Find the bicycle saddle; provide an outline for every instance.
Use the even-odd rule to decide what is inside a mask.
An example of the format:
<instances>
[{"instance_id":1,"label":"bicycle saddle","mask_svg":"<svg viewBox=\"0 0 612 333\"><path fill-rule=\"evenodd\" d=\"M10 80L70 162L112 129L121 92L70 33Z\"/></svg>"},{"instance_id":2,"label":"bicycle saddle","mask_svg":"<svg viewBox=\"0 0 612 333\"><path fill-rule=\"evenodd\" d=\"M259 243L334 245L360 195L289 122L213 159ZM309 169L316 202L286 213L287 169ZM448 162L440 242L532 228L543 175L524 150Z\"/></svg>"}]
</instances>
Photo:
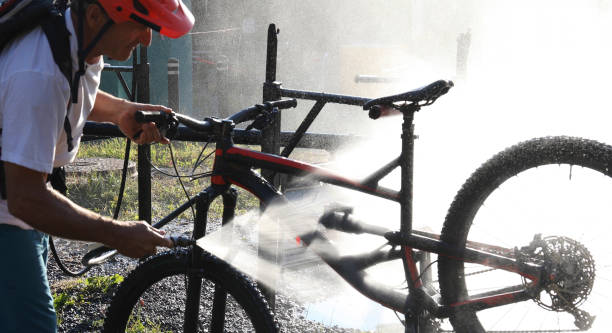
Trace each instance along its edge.
<instances>
[{"instance_id":1,"label":"bicycle saddle","mask_svg":"<svg viewBox=\"0 0 612 333\"><path fill-rule=\"evenodd\" d=\"M373 99L367 102L363 105L363 109L367 110L376 105L390 105L397 102L411 102L417 104L428 105L434 102L438 98L448 92L450 88L454 86L453 81L439 80L425 86L414 90L399 94Z\"/></svg>"}]
</instances>

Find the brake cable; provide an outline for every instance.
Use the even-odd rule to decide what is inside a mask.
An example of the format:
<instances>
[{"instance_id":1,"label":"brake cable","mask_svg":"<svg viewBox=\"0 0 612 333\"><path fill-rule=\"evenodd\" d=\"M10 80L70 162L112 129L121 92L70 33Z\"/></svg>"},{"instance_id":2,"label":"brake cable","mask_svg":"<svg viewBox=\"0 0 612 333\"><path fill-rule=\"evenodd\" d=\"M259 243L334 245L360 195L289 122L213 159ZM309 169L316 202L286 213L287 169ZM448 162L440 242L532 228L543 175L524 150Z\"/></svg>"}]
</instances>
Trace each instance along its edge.
<instances>
[{"instance_id":1,"label":"brake cable","mask_svg":"<svg viewBox=\"0 0 612 333\"><path fill-rule=\"evenodd\" d=\"M124 193L126 180L127 176L127 171L129 163L129 158L131 145L131 141L128 137L126 140L126 146L125 150L123 168L122 172L121 181L118 197L115 209L113 216L113 219L118 219Z\"/></svg>"}]
</instances>

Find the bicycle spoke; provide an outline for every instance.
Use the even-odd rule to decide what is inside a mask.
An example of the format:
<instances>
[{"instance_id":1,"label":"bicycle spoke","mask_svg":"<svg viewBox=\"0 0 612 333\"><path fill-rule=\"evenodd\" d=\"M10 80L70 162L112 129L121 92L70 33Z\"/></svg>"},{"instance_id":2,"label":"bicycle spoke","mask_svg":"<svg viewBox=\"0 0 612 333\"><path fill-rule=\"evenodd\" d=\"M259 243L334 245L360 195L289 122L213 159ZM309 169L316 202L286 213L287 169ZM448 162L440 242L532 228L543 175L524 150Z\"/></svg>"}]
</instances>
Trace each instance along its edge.
<instances>
[{"instance_id":1,"label":"bicycle spoke","mask_svg":"<svg viewBox=\"0 0 612 333\"><path fill-rule=\"evenodd\" d=\"M588 217L581 219L583 213L570 210L576 205L582 205L587 203L568 200L559 205L562 199L551 190L565 196L579 192L578 184L587 177L581 168L573 167L572 178L567 185L554 189L538 189L538 194L533 196L518 188L528 182L535 182L535 174L542 176L543 172L535 172L516 179L516 184L506 184L492 194L485 209L479 212L470 235L470 240L485 241L501 241L497 245L512 246L526 246L529 242L528 238L538 233L546 235L566 235L583 243L599 259L597 269L596 285L593 292L586 297L586 303L578 307L601 314L602 307L597 303L601 296L610 295L608 290L600 290L597 284L611 281L605 275L607 265L600 266L601 262L606 263L610 252L604 245L602 253L602 230L606 229L596 216L596 222L587 221ZM510 313L502 309L483 310L479 317L483 325L492 320L491 327L501 327L490 332L575 332L580 330L575 327L573 315L563 312L550 312L540 309L532 302L522 302L514 306L509 306L517 311L510 320ZM475 271L466 269L465 275L470 293L481 294L485 284L493 289L503 284L512 284L517 278L511 273L489 270L485 268ZM571 281L552 291L557 295L572 295L581 282ZM548 326L559 326L552 329L529 330L525 328L541 324ZM585 191L581 192L584 196L594 189L589 185L585 185ZM606 317L600 315L595 322L600 328L598 321L606 321ZM540 296L544 302L552 302L544 293ZM592 210L598 207L585 206L584 210ZM606 207L602 211L602 216L606 216ZM500 329L507 326L512 329ZM564 296L557 296L561 301ZM541 184L542 179L536 181ZM547 186L554 186L551 182ZM546 203L547 199L553 202Z\"/></svg>"},{"instance_id":2,"label":"bicycle spoke","mask_svg":"<svg viewBox=\"0 0 612 333\"><path fill-rule=\"evenodd\" d=\"M186 297L184 280L184 276L171 276L153 285L139 300L132 312L128 326L132 328L144 327L146 331L173 331L182 332ZM214 284L208 280L203 280L202 293L200 301L200 309L198 315L198 331L207 332L236 331L231 327L240 328L244 333L254 330L246 313L232 297L228 295L226 303L223 295L216 293ZM166 304L163 308L156 306L155 299L164 299ZM219 331L219 327L225 328Z\"/></svg>"}]
</instances>

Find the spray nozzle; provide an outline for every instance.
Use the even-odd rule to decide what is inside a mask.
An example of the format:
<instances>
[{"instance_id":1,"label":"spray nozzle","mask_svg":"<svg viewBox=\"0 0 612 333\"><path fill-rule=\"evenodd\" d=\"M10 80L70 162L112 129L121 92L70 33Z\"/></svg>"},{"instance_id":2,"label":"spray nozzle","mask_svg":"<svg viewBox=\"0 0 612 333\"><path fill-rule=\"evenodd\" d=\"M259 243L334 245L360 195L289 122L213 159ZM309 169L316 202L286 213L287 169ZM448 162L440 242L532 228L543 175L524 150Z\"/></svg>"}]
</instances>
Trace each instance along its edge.
<instances>
[{"instance_id":1,"label":"spray nozzle","mask_svg":"<svg viewBox=\"0 0 612 333\"><path fill-rule=\"evenodd\" d=\"M348 218L353 211L352 207L337 205L339 204L332 204L327 206L323 215L319 220L319 223L329 229L339 230L341 231L359 234L363 232L363 230L359 223Z\"/></svg>"}]
</instances>

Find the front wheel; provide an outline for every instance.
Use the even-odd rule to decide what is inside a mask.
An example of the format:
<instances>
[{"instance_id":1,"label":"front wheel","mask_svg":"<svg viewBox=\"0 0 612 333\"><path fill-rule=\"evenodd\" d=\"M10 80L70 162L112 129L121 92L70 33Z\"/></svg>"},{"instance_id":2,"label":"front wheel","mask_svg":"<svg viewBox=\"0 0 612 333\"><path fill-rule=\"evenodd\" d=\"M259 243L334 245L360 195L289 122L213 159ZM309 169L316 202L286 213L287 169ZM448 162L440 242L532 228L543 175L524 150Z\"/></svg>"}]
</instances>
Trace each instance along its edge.
<instances>
[{"instance_id":1,"label":"front wheel","mask_svg":"<svg viewBox=\"0 0 612 333\"><path fill-rule=\"evenodd\" d=\"M191 260L190 251L176 251L155 256L139 266L126 278L117 291L109 307L104 325L104 333L127 332L183 332L184 315L187 296L187 276ZM202 282L196 332L278 332L278 327L266 302L261 293L250 279L235 270L231 266L206 252L201 259L201 264L198 268Z\"/></svg>"},{"instance_id":2,"label":"front wheel","mask_svg":"<svg viewBox=\"0 0 612 333\"><path fill-rule=\"evenodd\" d=\"M455 248L464 248L469 241L501 246L510 250L528 245L541 234L543 247L532 255L553 267L557 281L536 292L530 300L476 312L465 307L451 312L450 322L456 332L465 333L494 332L566 332L573 331L606 332L612 327L612 319L609 313L608 303L612 293L612 246L610 241L612 233L612 147L595 141L566 137L551 137L530 140L509 148L493 157L472 174L455 197L447 215L441 235L442 241ZM445 304L456 309L460 305L507 286L520 286L525 282L518 274L440 256L438 270L442 299Z\"/></svg>"}]
</instances>

